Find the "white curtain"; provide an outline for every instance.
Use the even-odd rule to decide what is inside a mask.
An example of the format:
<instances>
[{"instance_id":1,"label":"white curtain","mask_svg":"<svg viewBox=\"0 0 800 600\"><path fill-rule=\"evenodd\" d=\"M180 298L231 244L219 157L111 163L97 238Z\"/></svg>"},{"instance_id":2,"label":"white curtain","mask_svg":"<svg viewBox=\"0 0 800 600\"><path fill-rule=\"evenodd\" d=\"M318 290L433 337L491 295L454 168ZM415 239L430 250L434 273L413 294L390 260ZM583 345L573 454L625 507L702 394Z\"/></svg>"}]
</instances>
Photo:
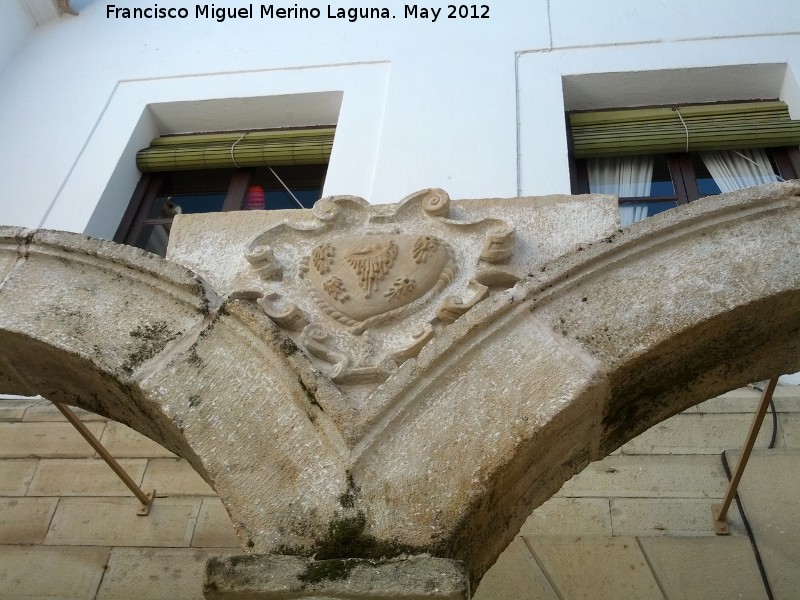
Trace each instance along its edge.
<instances>
[{"instance_id":1,"label":"white curtain","mask_svg":"<svg viewBox=\"0 0 800 600\"><path fill-rule=\"evenodd\" d=\"M589 159L587 162L590 192L615 195L621 198L640 197L646 197L650 195L651 190L654 159L652 155L641 155L637 156ZM643 205L619 205L620 223L623 227L648 217L648 207Z\"/></svg>"},{"instance_id":2,"label":"white curtain","mask_svg":"<svg viewBox=\"0 0 800 600\"><path fill-rule=\"evenodd\" d=\"M766 183L779 181L779 177L775 174L767 155L762 149L753 149L749 150L700 152L700 155L710 174L722 192L729 192Z\"/></svg>"}]
</instances>

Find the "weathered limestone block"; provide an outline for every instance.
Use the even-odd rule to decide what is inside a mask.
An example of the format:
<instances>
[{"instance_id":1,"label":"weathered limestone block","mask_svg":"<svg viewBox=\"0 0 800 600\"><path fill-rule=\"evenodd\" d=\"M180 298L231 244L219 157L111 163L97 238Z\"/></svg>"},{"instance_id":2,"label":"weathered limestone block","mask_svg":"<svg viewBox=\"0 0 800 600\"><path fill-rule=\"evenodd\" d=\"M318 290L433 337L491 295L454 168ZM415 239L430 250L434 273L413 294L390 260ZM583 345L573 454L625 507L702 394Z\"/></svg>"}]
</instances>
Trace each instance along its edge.
<instances>
[{"instance_id":1,"label":"weathered limestone block","mask_svg":"<svg viewBox=\"0 0 800 600\"><path fill-rule=\"evenodd\" d=\"M269 555L245 555L238 556L212 557L207 566L204 594L209 600L221 599L276 600L292 599L311 600L371 600L400 598L404 600L465 600L469 598L467 573L462 562L427 556L391 559L381 561L357 559L333 559L317 561L291 556Z\"/></svg>"},{"instance_id":2,"label":"weathered limestone block","mask_svg":"<svg viewBox=\"0 0 800 600\"><path fill-rule=\"evenodd\" d=\"M372 206L352 197L323 200L311 211L178 217L169 256L193 271L139 251L71 234L2 229L0 237L0 393L40 393L120 420L186 458L222 497L246 553L379 561L399 557L432 556L463 561L474 585L516 533L529 513L576 473L657 422L706 399L751 381L800 370L800 184L791 181L721 196L666 212L624 230L616 230L613 198L590 197L451 202L441 190L421 191L398 205ZM295 586L306 559L283 558L275 573ZM309 590L319 598L366 592L334 587Z\"/></svg>"}]
</instances>

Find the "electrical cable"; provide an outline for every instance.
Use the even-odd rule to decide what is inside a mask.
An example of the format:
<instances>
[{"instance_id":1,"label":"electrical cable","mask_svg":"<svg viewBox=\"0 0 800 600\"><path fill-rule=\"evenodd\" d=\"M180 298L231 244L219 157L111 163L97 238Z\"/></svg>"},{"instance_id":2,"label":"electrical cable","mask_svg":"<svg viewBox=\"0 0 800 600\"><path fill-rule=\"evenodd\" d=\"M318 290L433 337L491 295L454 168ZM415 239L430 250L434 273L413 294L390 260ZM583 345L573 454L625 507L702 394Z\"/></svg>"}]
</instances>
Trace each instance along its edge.
<instances>
[{"instance_id":1,"label":"electrical cable","mask_svg":"<svg viewBox=\"0 0 800 600\"><path fill-rule=\"evenodd\" d=\"M750 525L737 492L734 497L740 514L748 536L767 596L769 600L775 600L772 590L767 577L767 574ZM722 464L728 480L731 481L731 470L726 457L726 453L724 450L721 454Z\"/></svg>"},{"instance_id":2,"label":"electrical cable","mask_svg":"<svg viewBox=\"0 0 800 600\"><path fill-rule=\"evenodd\" d=\"M306 208L297 198L283 181L272 168L271 166L267 165L267 167L270 171L284 188L298 206L298 207L303 209Z\"/></svg>"},{"instance_id":3,"label":"electrical cable","mask_svg":"<svg viewBox=\"0 0 800 600\"><path fill-rule=\"evenodd\" d=\"M306 208L298 199L272 168L270 165L266 165L270 171L297 205L302 209ZM250 131L242 133L244 134L234 142L230 149L231 159L236 168L240 168L235 159L234 151L237 144L242 141L249 132Z\"/></svg>"},{"instance_id":4,"label":"electrical cable","mask_svg":"<svg viewBox=\"0 0 800 600\"><path fill-rule=\"evenodd\" d=\"M769 403L772 416L772 432L770 441L768 449L774 449L776 441L777 436L778 426L776 408L774 402L772 398L770 398L770 403Z\"/></svg>"}]
</instances>

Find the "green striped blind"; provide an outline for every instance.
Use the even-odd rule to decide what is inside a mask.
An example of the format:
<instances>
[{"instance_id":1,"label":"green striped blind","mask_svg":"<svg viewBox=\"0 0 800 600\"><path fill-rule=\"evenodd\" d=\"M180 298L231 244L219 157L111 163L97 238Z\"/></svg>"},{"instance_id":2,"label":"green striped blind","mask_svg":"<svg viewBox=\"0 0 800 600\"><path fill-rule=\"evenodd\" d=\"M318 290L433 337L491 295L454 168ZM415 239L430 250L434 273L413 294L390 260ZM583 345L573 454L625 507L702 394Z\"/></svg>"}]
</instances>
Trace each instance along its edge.
<instances>
[{"instance_id":1,"label":"green striped blind","mask_svg":"<svg viewBox=\"0 0 800 600\"><path fill-rule=\"evenodd\" d=\"M138 169L142 172L190 170L198 169L266 166L326 164L330 157L335 131L334 127L216 133L166 135L153 140L148 148L138 151L136 160Z\"/></svg>"},{"instance_id":2,"label":"green striped blind","mask_svg":"<svg viewBox=\"0 0 800 600\"><path fill-rule=\"evenodd\" d=\"M575 158L682 152L687 151L687 130L689 151L715 150L796 145L800 144L800 121L790 120L787 104L779 101L703 105L598 111L575 113L569 115Z\"/></svg>"}]
</instances>

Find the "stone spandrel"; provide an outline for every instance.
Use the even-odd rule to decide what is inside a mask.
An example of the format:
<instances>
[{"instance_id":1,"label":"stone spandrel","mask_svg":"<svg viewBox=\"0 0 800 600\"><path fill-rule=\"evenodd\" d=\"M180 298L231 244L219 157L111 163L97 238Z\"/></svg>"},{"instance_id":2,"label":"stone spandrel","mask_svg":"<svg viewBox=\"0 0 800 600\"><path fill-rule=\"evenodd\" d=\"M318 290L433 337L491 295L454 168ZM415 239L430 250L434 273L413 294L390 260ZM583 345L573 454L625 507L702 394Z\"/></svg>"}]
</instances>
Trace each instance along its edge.
<instances>
[{"instance_id":1,"label":"stone spandrel","mask_svg":"<svg viewBox=\"0 0 800 600\"><path fill-rule=\"evenodd\" d=\"M173 229L168 257L202 274L222 294L252 300L340 388L342 407L323 406L329 413L347 415L348 424L338 424L353 445L386 407L387 398L374 392L406 361L416 356L439 333L482 300L511 286L555 257L612 234L616 227L616 201L609 196L525 198L451 202L445 191L433 189L413 194L398 204L372 206L358 197L325 198L308 211L256 211L179 216Z\"/></svg>"},{"instance_id":2,"label":"stone spandrel","mask_svg":"<svg viewBox=\"0 0 800 600\"><path fill-rule=\"evenodd\" d=\"M395 230L391 226L391 218L427 198L435 205L434 198L447 199L448 213L439 215L453 221L465 223L477 219L494 219L508 222L514 229L515 253L509 264L528 269L538 267L563 254L573 251L580 245L602 239L615 231L618 225L617 202L615 197L597 194L580 196L560 195L496 199L450 200L444 191L433 189L415 193L397 204L368 205L364 200L350 196L323 198L313 210L240 211L178 215L171 230L167 258L203 275L219 294L229 294L248 282L259 283L245 256L253 239L283 223L298 229L317 227L330 208L346 202L360 205L359 220L367 219L373 233ZM403 222L412 227L436 216L427 211ZM334 225L343 236L352 222L349 218L339 218ZM404 229L399 233L414 234L416 229Z\"/></svg>"}]
</instances>

